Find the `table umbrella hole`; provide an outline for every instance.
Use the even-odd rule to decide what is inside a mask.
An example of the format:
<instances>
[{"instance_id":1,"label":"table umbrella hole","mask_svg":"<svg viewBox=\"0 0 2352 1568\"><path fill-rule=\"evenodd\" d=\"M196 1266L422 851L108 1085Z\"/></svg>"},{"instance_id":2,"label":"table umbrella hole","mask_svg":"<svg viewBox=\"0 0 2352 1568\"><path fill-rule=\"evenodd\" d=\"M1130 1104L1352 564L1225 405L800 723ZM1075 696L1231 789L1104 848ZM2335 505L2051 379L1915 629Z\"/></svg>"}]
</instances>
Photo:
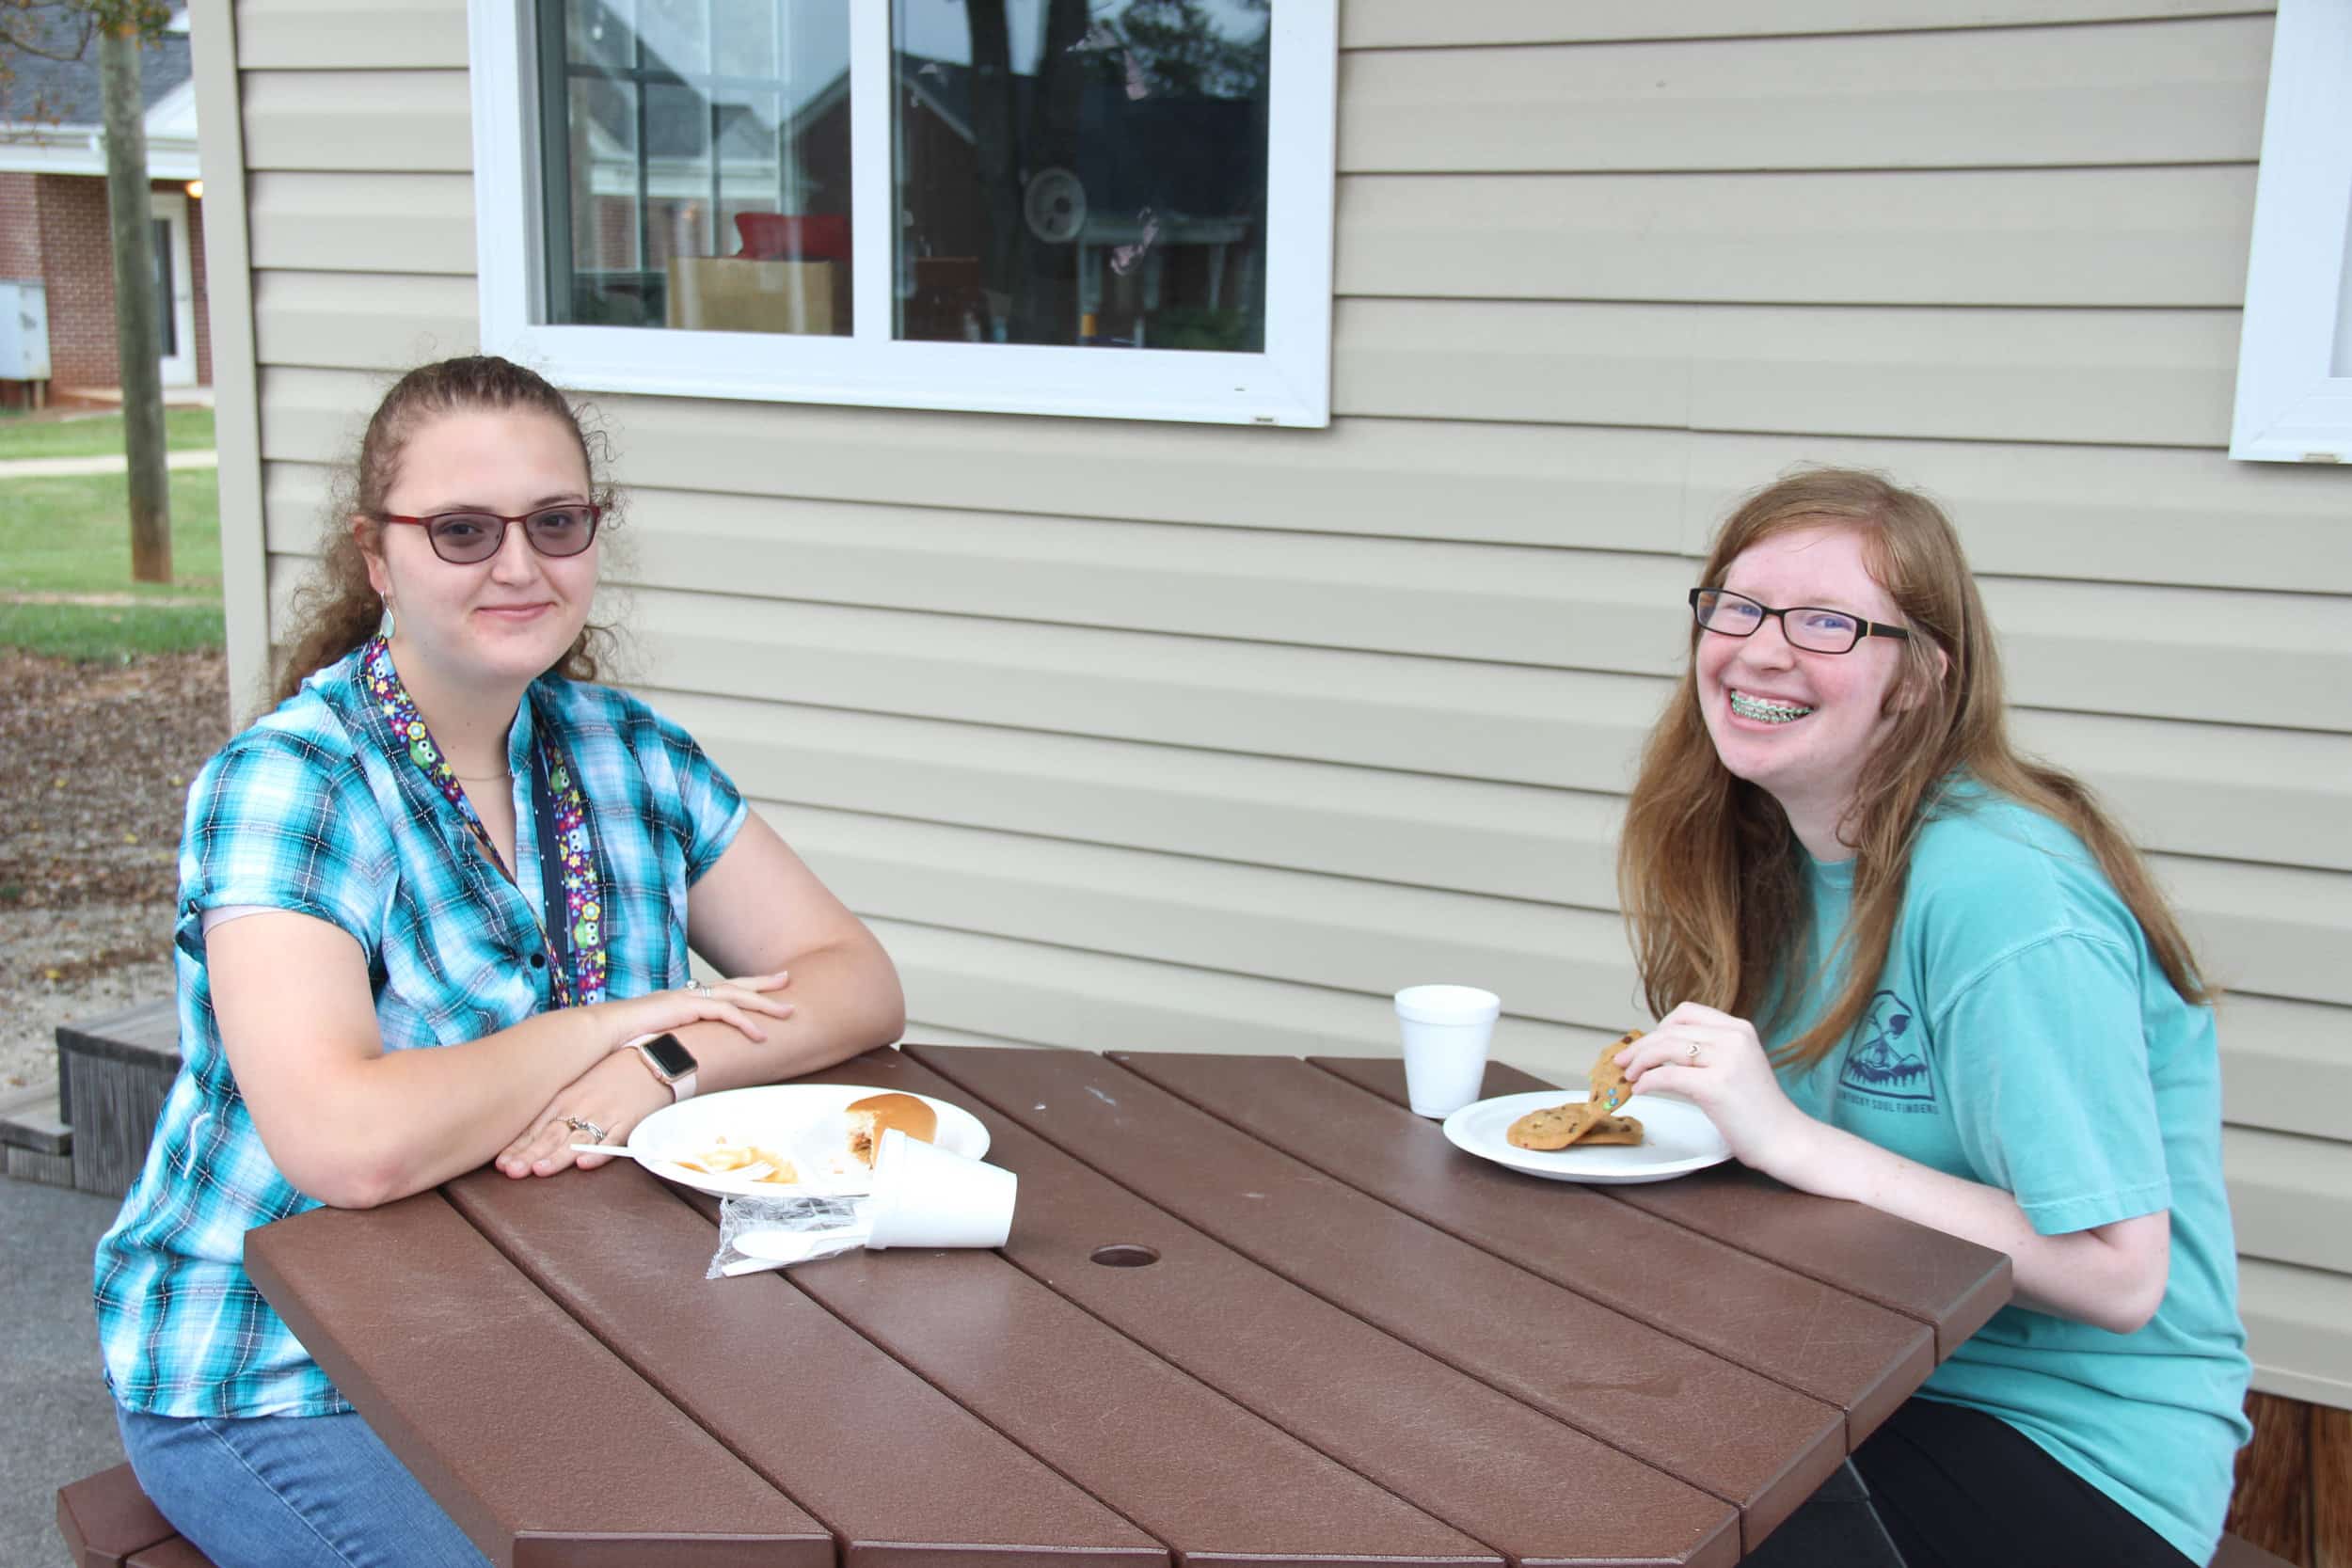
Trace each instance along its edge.
<instances>
[{"instance_id":1,"label":"table umbrella hole","mask_svg":"<svg viewBox=\"0 0 2352 1568\"><path fill-rule=\"evenodd\" d=\"M1132 1268L1146 1266L1157 1262L1161 1255L1155 1248L1136 1243L1114 1243L1098 1247L1091 1252L1090 1259L1094 1263L1112 1267Z\"/></svg>"}]
</instances>

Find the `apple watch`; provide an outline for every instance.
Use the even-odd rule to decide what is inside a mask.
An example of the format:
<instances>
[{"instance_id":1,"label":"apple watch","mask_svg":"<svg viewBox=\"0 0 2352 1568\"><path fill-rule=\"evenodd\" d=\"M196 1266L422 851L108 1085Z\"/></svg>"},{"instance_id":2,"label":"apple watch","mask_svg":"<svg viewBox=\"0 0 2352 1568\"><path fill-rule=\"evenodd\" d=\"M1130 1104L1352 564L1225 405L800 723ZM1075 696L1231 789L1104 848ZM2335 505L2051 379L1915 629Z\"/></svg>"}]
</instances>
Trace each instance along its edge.
<instances>
[{"instance_id":1,"label":"apple watch","mask_svg":"<svg viewBox=\"0 0 2352 1568\"><path fill-rule=\"evenodd\" d=\"M631 1042L633 1048L656 1079L671 1088L675 1102L689 1099L696 1092L697 1060L674 1033L665 1032Z\"/></svg>"}]
</instances>

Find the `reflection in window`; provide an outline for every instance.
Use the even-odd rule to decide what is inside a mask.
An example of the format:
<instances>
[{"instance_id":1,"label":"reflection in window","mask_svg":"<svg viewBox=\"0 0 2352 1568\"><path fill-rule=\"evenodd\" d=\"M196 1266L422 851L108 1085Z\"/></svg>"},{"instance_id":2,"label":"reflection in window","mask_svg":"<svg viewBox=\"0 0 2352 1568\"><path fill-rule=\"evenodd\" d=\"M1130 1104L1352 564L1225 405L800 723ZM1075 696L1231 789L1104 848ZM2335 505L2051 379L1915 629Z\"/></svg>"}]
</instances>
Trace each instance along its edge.
<instances>
[{"instance_id":1,"label":"reflection in window","mask_svg":"<svg viewBox=\"0 0 2352 1568\"><path fill-rule=\"evenodd\" d=\"M547 0L540 9L548 248L546 321L552 323L846 336L851 328L848 0Z\"/></svg>"},{"instance_id":2,"label":"reflection in window","mask_svg":"<svg viewBox=\"0 0 2352 1568\"><path fill-rule=\"evenodd\" d=\"M1263 352L1270 0L894 0L894 126L902 230L896 269L897 337L909 340Z\"/></svg>"},{"instance_id":3,"label":"reflection in window","mask_svg":"<svg viewBox=\"0 0 2352 1568\"><path fill-rule=\"evenodd\" d=\"M152 242L155 263L156 290L161 357L167 359L177 356L176 309L171 223L167 218L152 219Z\"/></svg>"}]
</instances>

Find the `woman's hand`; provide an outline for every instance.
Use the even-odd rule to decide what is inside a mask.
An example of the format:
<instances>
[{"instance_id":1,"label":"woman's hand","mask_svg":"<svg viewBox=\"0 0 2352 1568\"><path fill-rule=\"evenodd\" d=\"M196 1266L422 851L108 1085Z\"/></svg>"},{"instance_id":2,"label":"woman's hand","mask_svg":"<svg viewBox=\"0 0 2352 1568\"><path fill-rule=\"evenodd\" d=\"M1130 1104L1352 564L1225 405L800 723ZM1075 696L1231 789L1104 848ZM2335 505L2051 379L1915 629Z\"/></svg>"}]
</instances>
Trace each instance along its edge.
<instances>
[{"instance_id":1,"label":"woman's hand","mask_svg":"<svg viewBox=\"0 0 2352 1568\"><path fill-rule=\"evenodd\" d=\"M650 1071L636 1052L619 1049L631 1041L701 1022L724 1022L757 1043L769 1038L757 1018L789 1019L796 1006L777 994L790 983L789 972L778 971L600 1004L589 1010L613 1034L612 1053L556 1094L495 1158L497 1166L511 1177L548 1176L574 1165L594 1169L612 1156L574 1153L573 1142L622 1143L640 1119L674 1101L672 1091ZM598 1136L570 1125L575 1119L597 1130Z\"/></svg>"},{"instance_id":2,"label":"woman's hand","mask_svg":"<svg viewBox=\"0 0 2352 1568\"><path fill-rule=\"evenodd\" d=\"M612 1156L573 1151L573 1142L622 1143L641 1119L675 1101L672 1090L652 1074L634 1051L616 1051L560 1091L493 1163L509 1177L548 1176L575 1165L586 1170L607 1162ZM595 1133L570 1126L572 1118L595 1128Z\"/></svg>"},{"instance_id":3,"label":"woman's hand","mask_svg":"<svg viewBox=\"0 0 2352 1568\"><path fill-rule=\"evenodd\" d=\"M1672 1092L1699 1105L1722 1133L1735 1157L1752 1167L1772 1174L1814 1123L1784 1093L1751 1022L1694 1003L1683 1003L1618 1057L1637 1093Z\"/></svg>"},{"instance_id":4,"label":"woman's hand","mask_svg":"<svg viewBox=\"0 0 2352 1568\"><path fill-rule=\"evenodd\" d=\"M719 1022L731 1025L754 1042L765 1042L769 1036L755 1015L788 1020L795 1011L794 1004L775 994L789 985L789 972L781 971L722 980L707 985L697 982L639 997L604 1002L589 1009L610 1032L611 1047L700 1022Z\"/></svg>"}]
</instances>

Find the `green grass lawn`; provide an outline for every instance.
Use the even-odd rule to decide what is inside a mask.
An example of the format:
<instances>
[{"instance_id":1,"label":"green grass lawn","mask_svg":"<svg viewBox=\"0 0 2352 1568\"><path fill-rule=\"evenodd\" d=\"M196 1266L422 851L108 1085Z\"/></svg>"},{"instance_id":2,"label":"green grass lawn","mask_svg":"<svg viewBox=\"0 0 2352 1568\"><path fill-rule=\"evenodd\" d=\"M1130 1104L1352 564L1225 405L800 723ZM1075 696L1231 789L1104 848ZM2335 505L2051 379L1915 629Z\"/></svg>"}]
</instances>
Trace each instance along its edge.
<instances>
[{"instance_id":1,"label":"green grass lawn","mask_svg":"<svg viewBox=\"0 0 2352 1568\"><path fill-rule=\"evenodd\" d=\"M224 641L216 474L211 468L176 471L170 478L173 583L137 584L131 582L127 481L122 474L31 479L0 477L0 643L57 657L89 659L221 644ZM37 602L41 595L119 596L124 602L92 604Z\"/></svg>"},{"instance_id":2,"label":"green grass lawn","mask_svg":"<svg viewBox=\"0 0 2352 1568\"><path fill-rule=\"evenodd\" d=\"M122 454L124 449L123 420L119 414L103 414L61 420L37 419L19 413L0 412L0 461L26 458ZM173 451L212 449L215 445L215 416L212 408L193 407L166 409L167 447Z\"/></svg>"}]
</instances>

